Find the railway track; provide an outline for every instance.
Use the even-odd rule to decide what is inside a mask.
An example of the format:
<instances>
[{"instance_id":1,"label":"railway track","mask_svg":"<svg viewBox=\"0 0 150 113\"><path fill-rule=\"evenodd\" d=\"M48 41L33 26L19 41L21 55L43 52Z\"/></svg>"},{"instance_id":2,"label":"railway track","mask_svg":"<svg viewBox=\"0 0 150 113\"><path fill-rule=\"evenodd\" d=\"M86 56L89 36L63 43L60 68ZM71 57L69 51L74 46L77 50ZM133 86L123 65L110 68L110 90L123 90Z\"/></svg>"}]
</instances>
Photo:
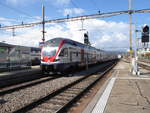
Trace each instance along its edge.
<instances>
[{"instance_id":1,"label":"railway track","mask_svg":"<svg viewBox=\"0 0 150 113\"><path fill-rule=\"evenodd\" d=\"M108 67L111 68L114 63L110 62L106 64L103 64L103 66L101 66L101 72L98 74L90 76L94 73L91 73L86 76L65 77L62 77L55 79L46 78L38 81L38 80L33 83L24 84L23 86L19 86L15 88L10 89L6 89L1 92L0 93L0 112L5 113L14 113L27 112L32 113L36 112L45 113L60 113L65 111L68 106L70 106L72 102L73 103L86 91L99 80L102 76L102 75L108 71Z\"/></svg>"},{"instance_id":2,"label":"railway track","mask_svg":"<svg viewBox=\"0 0 150 113\"><path fill-rule=\"evenodd\" d=\"M59 78L58 76L53 77L51 76L47 77L44 77L34 80L28 82L24 82L16 85L12 85L12 86L7 85L3 88L0 88L0 96L11 93L15 91L16 91L29 87L42 83L52 80ZM9 87L6 87L7 86Z\"/></svg>"},{"instance_id":3,"label":"railway track","mask_svg":"<svg viewBox=\"0 0 150 113\"><path fill-rule=\"evenodd\" d=\"M147 70L150 70L150 61L146 60L139 60L138 63L139 66ZM130 63L130 60L128 59L123 60L128 63Z\"/></svg>"},{"instance_id":4,"label":"railway track","mask_svg":"<svg viewBox=\"0 0 150 113\"><path fill-rule=\"evenodd\" d=\"M142 60L142 59L139 61L150 64L150 60Z\"/></svg>"},{"instance_id":5,"label":"railway track","mask_svg":"<svg viewBox=\"0 0 150 113\"><path fill-rule=\"evenodd\" d=\"M39 99L39 100L34 102L29 105L14 112L15 113L25 112L34 113L40 112L41 113L61 113L66 112L66 111L69 107L72 104L84 94L82 93L84 93L94 85L101 77L113 67L112 63L109 63L103 67L103 72L100 73L95 75L90 75L83 77L76 81L70 84L65 86L50 94L43 98Z\"/></svg>"},{"instance_id":6,"label":"railway track","mask_svg":"<svg viewBox=\"0 0 150 113\"><path fill-rule=\"evenodd\" d=\"M43 76L40 72L38 72L34 74L32 73L30 74L29 72L27 76L27 74L24 75L23 73L22 75L20 74L11 75L7 76L8 75L1 77L0 78L0 88L9 87L10 86L19 84L31 81L36 80L47 76Z\"/></svg>"},{"instance_id":7,"label":"railway track","mask_svg":"<svg viewBox=\"0 0 150 113\"><path fill-rule=\"evenodd\" d=\"M150 70L150 64L146 64L146 63L139 62L139 64L138 62L139 66L147 70Z\"/></svg>"}]
</instances>

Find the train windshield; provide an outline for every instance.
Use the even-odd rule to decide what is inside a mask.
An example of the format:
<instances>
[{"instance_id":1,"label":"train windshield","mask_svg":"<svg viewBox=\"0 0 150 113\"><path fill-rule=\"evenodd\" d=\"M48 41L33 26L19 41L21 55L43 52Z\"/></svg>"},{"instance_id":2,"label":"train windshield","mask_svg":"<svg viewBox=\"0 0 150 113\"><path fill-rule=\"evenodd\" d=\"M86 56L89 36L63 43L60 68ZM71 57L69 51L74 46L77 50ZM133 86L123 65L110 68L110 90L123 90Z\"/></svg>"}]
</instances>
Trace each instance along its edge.
<instances>
[{"instance_id":1,"label":"train windshield","mask_svg":"<svg viewBox=\"0 0 150 113\"><path fill-rule=\"evenodd\" d=\"M45 47L44 49L43 47L42 54L44 56L46 56L51 57L56 55L56 53L57 47Z\"/></svg>"}]
</instances>

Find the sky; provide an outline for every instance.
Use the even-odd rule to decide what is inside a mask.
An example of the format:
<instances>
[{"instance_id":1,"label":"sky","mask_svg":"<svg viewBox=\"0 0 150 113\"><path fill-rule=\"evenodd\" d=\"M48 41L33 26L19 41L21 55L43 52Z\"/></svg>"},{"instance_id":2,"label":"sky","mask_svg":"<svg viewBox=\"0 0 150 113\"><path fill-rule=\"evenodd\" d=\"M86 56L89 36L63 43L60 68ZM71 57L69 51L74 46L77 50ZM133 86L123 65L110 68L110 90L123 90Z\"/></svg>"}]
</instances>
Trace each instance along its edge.
<instances>
[{"instance_id":1,"label":"sky","mask_svg":"<svg viewBox=\"0 0 150 113\"><path fill-rule=\"evenodd\" d=\"M0 0L0 22L1 26L4 26L21 24L21 22L26 23L37 22L41 21L42 9L42 3L45 7L45 12L46 20L57 19L66 17L69 13L69 17L72 17L93 14L97 14L99 10L101 13L105 13L117 11L121 11L128 10L128 0ZM90 41L93 46L100 49L126 50L128 49L129 45L129 17L126 13L122 15L104 18L99 18L87 20L84 20L83 24L83 28L87 30L81 31L82 26L82 22L78 21L62 23L58 23L46 24L46 40L48 40L57 37L63 37L78 41L83 43L83 34L88 31ZM0 30L0 42L4 42L12 44L27 46L32 46L37 47L41 41L42 37L42 27L43 26L39 25L34 27L28 28L19 29L15 29L15 37L12 36L12 30ZM133 46L135 41L135 28L141 30L141 27L145 24L150 24L150 13L144 13L140 14L133 14ZM136 10L143 9L149 9L150 0L132 0L132 9ZM138 33L138 37L140 38L142 34Z\"/></svg>"}]
</instances>

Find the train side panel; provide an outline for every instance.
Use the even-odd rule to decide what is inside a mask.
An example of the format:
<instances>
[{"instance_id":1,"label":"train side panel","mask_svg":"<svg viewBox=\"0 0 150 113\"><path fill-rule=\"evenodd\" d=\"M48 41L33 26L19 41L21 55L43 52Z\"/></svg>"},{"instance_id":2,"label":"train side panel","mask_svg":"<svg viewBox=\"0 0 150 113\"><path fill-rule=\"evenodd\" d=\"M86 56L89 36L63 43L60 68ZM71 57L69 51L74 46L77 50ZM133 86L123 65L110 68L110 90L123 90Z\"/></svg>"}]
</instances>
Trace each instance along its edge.
<instances>
[{"instance_id":1,"label":"train side panel","mask_svg":"<svg viewBox=\"0 0 150 113\"><path fill-rule=\"evenodd\" d=\"M38 59L38 64L40 64L40 51L42 51L38 48L34 48L39 51L37 52L39 53L35 52L34 54L34 58L33 55L33 51L31 51L31 47L20 46L7 44L5 43L0 43L0 71L4 71L16 69L25 68L31 68L32 63L32 59Z\"/></svg>"}]
</instances>

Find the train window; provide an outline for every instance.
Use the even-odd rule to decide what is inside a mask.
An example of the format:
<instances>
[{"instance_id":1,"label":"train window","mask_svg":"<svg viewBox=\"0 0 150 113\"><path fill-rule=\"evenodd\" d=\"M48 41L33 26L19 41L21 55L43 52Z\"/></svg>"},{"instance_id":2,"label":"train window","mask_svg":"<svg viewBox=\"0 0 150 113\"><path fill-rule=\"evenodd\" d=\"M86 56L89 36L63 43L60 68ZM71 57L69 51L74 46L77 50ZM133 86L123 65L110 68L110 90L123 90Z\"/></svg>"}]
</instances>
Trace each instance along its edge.
<instances>
[{"instance_id":1,"label":"train window","mask_svg":"<svg viewBox=\"0 0 150 113\"><path fill-rule=\"evenodd\" d=\"M60 56L64 56L64 51L62 50L59 55Z\"/></svg>"},{"instance_id":2,"label":"train window","mask_svg":"<svg viewBox=\"0 0 150 113\"><path fill-rule=\"evenodd\" d=\"M56 55L56 49L49 50L47 49L43 49L43 56L47 56L51 57Z\"/></svg>"},{"instance_id":3,"label":"train window","mask_svg":"<svg viewBox=\"0 0 150 113\"><path fill-rule=\"evenodd\" d=\"M0 47L0 53L5 53L7 50L7 48Z\"/></svg>"},{"instance_id":4,"label":"train window","mask_svg":"<svg viewBox=\"0 0 150 113\"><path fill-rule=\"evenodd\" d=\"M60 52L59 56L63 56L67 57L68 55L68 50L69 49L65 48Z\"/></svg>"},{"instance_id":5,"label":"train window","mask_svg":"<svg viewBox=\"0 0 150 113\"><path fill-rule=\"evenodd\" d=\"M77 51L76 56L78 56L78 52Z\"/></svg>"}]
</instances>

